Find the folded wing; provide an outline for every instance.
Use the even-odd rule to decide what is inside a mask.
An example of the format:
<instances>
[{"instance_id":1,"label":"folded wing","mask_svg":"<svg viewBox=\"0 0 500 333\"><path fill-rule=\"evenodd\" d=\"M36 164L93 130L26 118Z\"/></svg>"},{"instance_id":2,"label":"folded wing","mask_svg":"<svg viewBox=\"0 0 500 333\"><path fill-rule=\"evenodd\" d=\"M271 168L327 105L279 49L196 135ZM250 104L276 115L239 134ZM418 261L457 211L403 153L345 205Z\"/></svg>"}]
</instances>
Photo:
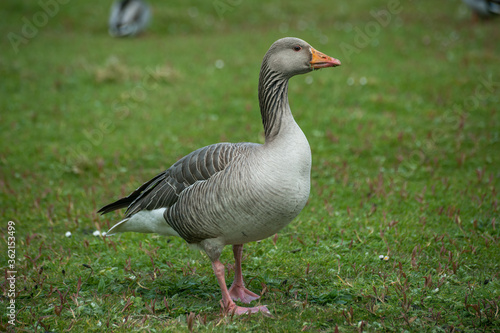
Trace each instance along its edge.
<instances>
[{"instance_id":1,"label":"folded wing","mask_svg":"<svg viewBox=\"0 0 500 333\"><path fill-rule=\"evenodd\" d=\"M122 208L128 207L126 214L127 218L143 210L153 210L159 208L167 208L176 203L180 194L188 187L199 181L204 181L226 168L231 162L241 151L240 147L246 143L235 144L231 143L219 143L201 148L187 155L178 161L165 171L159 174L138 188L129 195L101 208L98 212L104 214Z\"/></svg>"}]
</instances>

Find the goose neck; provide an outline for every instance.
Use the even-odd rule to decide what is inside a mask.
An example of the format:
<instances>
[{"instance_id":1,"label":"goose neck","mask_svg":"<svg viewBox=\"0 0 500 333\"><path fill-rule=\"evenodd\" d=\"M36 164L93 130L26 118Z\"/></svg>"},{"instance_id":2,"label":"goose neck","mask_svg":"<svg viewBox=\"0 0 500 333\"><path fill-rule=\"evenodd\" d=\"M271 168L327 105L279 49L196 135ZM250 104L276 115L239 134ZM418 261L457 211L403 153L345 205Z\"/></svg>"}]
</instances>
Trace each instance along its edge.
<instances>
[{"instance_id":1,"label":"goose neck","mask_svg":"<svg viewBox=\"0 0 500 333\"><path fill-rule=\"evenodd\" d=\"M265 141L268 142L272 141L280 132L283 123L284 117L292 117L288 101L288 77L273 71L265 64L263 64L260 74L259 83L259 102L265 135Z\"/></svg>"}]
</instances>

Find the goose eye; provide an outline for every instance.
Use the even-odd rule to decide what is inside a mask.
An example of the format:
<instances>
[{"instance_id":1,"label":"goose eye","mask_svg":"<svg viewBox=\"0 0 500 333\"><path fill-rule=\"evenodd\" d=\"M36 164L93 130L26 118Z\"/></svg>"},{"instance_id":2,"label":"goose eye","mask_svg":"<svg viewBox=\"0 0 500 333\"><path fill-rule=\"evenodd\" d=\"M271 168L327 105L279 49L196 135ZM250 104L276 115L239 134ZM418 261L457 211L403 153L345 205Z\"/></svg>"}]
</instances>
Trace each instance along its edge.
<instances>
[{"instance_id":1,"label":"goose eye","mask_svg":"<svg viewBox=\"0 0 500 333\"><path fill-rule=\"evenodd\" d=\"M297 45L293 47L293 50L297 52L301 50L303 48L301 46Z\"/></svg>"}]
</instances>

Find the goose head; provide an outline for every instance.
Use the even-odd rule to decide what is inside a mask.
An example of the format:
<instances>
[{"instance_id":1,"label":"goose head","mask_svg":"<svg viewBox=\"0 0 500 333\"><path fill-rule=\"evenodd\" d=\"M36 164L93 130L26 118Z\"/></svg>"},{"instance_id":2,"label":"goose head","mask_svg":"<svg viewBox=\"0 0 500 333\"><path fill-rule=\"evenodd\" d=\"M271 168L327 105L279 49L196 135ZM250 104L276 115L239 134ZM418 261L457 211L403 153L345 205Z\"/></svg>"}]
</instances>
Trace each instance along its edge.
<instances>
[{"instance_id":1,"label":"goose head","mask_svg":"<svg viewBox=\"0 0 500 333\"><path fill-rule=\"evenodd\" d=\"M298 38L290 37L285 37L274 42L266 54L263 63L273 72L281 74L287 78L300 74L304 74L317 69L323 68L340 66L341 65L340 61L324 54L318 51L306 42Z\"/></svg>"}]
</instances>

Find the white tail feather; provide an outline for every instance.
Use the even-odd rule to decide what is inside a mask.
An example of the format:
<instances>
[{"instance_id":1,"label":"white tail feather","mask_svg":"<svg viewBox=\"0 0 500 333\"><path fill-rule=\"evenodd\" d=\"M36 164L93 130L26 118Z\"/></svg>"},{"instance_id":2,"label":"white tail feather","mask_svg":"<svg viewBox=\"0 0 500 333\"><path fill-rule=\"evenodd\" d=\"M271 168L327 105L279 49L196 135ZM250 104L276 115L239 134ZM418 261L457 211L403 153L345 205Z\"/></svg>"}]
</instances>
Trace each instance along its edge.
<instances>
[{"instance_id":1,"label":"white tail feather","mask_svg":"<svg viewBox=\"0 0 500 333\"><path fill-rule=\"evenodd\" d=\"M163 216L163 214L166 208L161 208L149 211L141 211L115 224L107 233L108 237L117 233L127 232L154 233L167 236L179 236L177 232L169 226Z\"/></svg>"}]
</instances>

